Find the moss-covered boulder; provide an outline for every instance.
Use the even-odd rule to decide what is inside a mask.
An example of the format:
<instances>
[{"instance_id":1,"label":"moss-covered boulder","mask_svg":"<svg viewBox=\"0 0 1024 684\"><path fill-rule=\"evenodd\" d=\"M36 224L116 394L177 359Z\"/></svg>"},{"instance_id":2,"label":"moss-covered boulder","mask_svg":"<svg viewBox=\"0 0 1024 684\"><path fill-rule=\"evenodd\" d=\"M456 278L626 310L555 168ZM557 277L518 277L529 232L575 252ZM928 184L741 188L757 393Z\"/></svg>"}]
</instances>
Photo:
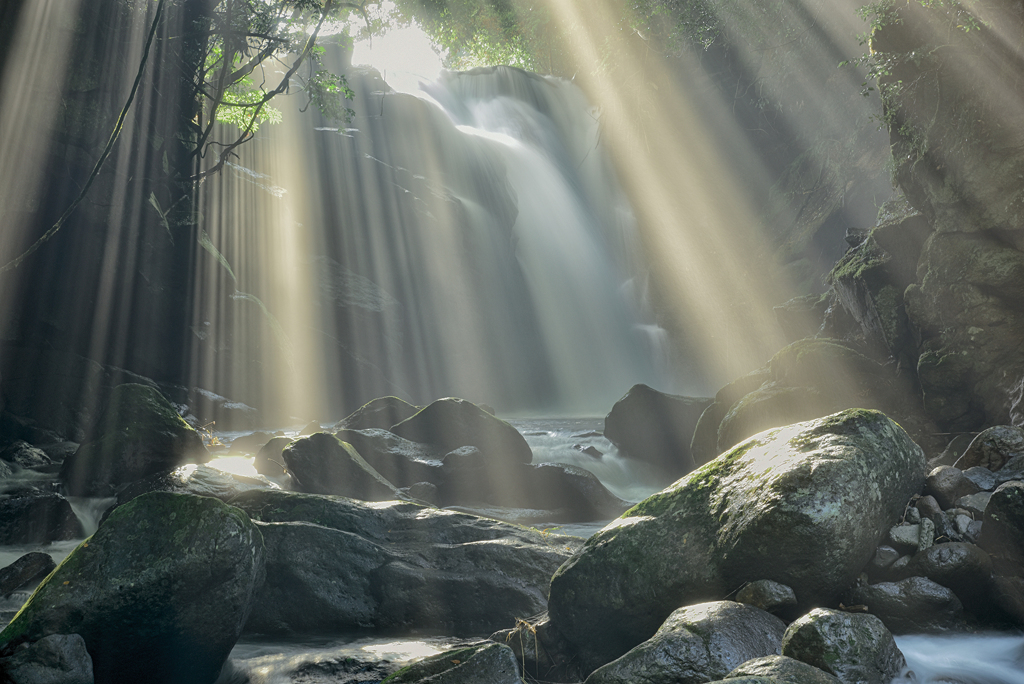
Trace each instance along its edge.
<instances>
[{"instance_id":1,"label":"moss-covered boulder","mask_svg":"<svg viewBox=\"0 0 1024 684\"><path fill-rule=\"evenodd\" d=\"M0 652L8 652L22 642L38 640L50 634L81 634L93 660L96 682L213 682L241 632L264 574L264 547L260 533L243 512L212 498L158 492L147 494L116 510L95 534L74 550L40 586L0 636Z\"/></svg>"},{"instance_id":2,"label":"moss-covered boulder","mask_svg":"<svg viewBox=\"0 0 1024 684\"><path fill-rule=\"evenodd\" d=\"M381 684L522 684L517 661L514 654L510 648L501 644L489 642L452 650L422 659L402 669L385 679Z\"/></svg>"},{"instance_id":3,"label":"moss-covered boulder","mask_svg":"<svg viewBox=\"0 0 1024 684\"><path fill-rule=\"evenodd\" d=\"M367 403L334 425L332 429L337 430L346 430L387 429L405 420L418 412L420 408L397 397L388 396L375 399Z\"/></svg>"},{"instance_id":4,"label":"moss-covered boulder","mask_svg":"<svg viewBox=\"0 0 1024 684\"><path fill-rule=\"evenodd\" d=\"M726 601L718 601L679 608L673 612L652 637L614 661L594 671L586 680L586 684L628 684L639 681L649 684L698 684L723 677L740 664L751 659L780 653L785 624L779 618L752 606Z\"/></svg>"},{"instance_id":5,"label":"moss-covered boulder","mask_svg":"<svg viewBox=\"0 0 1024 684\"><path fill-rule=\"evenodd\" d=\"M498 463L531 463L532 452L524 437L510 424L493 416L471 402L456 398L444 398L436 401L425 407L409 418L393 426L390 431L408 440L433 445L446 453L464 446L475 446L489 459Z\"/></svg>"},{"instance_id":6,"label":"moss-covered boulder","mask_svg":"<svg viewBox=\"0 0 1024 684\"><path fill-rule=\"evenodd\" d=\"M70 494L76 496L109 496L119 486L188 463L202 463L210 459L198 432L182 419L173 406L157 389L146 385L129 383L114 387L108 404L88 440L71 456L64 460L59 479Z\"/></svg>"},{"instance_id":7,"label":"moss-covered boulder","mask_svg":"<svg viewBox=\"0 0 1024 684\"><path fill-rule=\"evenodd\" d=\"M282 450L282 458L296 490L309 493L342 495L367 501L384 501L404 498L398 489L367 463L353 446L326 432L320 432L293 441Z\"/></svg>"},{"instance_id":8,"label":"moss-covered boulder","mask_svg":"<svg viewBox=\"0 0 1024 684\"><path fill-rule=\"evenodd\" d=\"M820 608L816 608L790 625L787 629L782 643L782 655L804 662L835 676L844 683L873 684L890 684L901 672L906 662L895 641L880 619L872 615L850 613Z\"/></svg>"},{"instance_id":9,"label":"moss-covered boulder","mask_svg":"<svg viewBox=\"0 0 1024 684\"><path fill-rule=\"evenodd\" d=\"M246 492L231 501L258 522L267 546L267 576L246 630L266 634L297 634L317 632L351 632L369 628L390 631L422 630L467 636L486 635L546 609L546 587L552 573L582 544L580 539L555 535L479 517L402 502L368 504L344 498L267 490Z\"/></svg>"},{"instance_id":10,"label":"moss-covered boulder","mask_svg":"<svg viewBox=\"0 0 1024 684\"><path fill-rule=\"evenodd\" d=\"M903 430L878 411L847 410L825 418L767 431L744 442L663 491L642 502L594 536L552 577L549 604L552 622L594 667L617 657L651 636L675 607L724 596L746 582L767 578L793 587L801 609L835 601L871 558L883 534L924 480L924 454Z\"/></svg>"},{"instance_id":11,"label":"moss-covered boulder","mask_svg":"<svg viewBox=\"0 0 1024 684\"><path fill-rule=\"evenodd\" d=\"M636 384L615 403L605 419L604 435L621 449L630 458L652 465L670 482L693 470L695 463L689 451L696 425L702 413L714 401L709 398L696 398L666 394L643 384Z\"/></svg>"}]
</instances>

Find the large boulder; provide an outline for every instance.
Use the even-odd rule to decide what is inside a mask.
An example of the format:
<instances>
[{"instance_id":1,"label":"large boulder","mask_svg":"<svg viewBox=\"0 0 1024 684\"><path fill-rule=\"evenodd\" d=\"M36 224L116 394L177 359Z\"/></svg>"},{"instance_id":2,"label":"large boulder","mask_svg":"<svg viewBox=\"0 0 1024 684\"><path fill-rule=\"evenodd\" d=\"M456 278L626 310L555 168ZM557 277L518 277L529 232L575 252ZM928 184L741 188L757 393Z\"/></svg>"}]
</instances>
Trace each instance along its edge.
<instances>
[{"instance_id":1,"label":"large boulder","mask_svg":"<svg viewBox=\"0 0 1024 684\"><path fill-rule=\"evenodd\" d=\"M397 397L389 396L375 399L369 402L335 424L332 429L337 430L346 430L387 429L407 419L419 411L420 407L415 406Z\"/></svg>"},{"instance_id":2,"label":"large boulder","mask_svg":"<svg viewBox=\"0 0 1024 684\"><path fill-rule=\"evenodd\" d=\"M631 458L654 466L670 482L693 470L695 463L689 451L696 425L705 409L713 403L713 399L678 396L660 392L644 384L636 384L615 403L605 419L604 435Z\"/></svg>"},{"instance_id":3,"label":"large boulder","mask_svg":"<svg viewBox=\"0 0 1024 684\"><path fill-rule=\"evenodd\" d=\"M41 552L28 552L9 565L0 570L0 598L7 599L14 591L36 583L54 570L56 566L51 556Z\"/></svg>"},{"instance_id":4,"label":"large boulder","mask_svg":"<svg viewBox=\"0 0 1024 684\"><path fill-rule=\"evenodd\" d=\"M780 653L785 624L778 618L758 608L728 601L719 601L683 607L673 612L654 636L617 659L594 671L586 680L586 684L628 684L642 680L646 684L698 684L723 677L740 664L751 659Z\"/></svg>"},{"instance_id":5,"label":"large boulder","mask_svg":"<svg viewBox=\"0 0 1024 684\"><path fill-rule=\"evenodd\" d=\"M974 438L954 465L961 470L966 470L973 467L983 467L993 472L1001 470L1012 460L1024 455L1024 428L1010 425L997 425L983 431Z\"/></svg>"},{"instance_id":6,"label":"large boulder","mask_svg":"<svg viewBox=\"0 0 1024 684\"><path fill-rule=\"evenodd\" d=\"M188 464L177 468L169 472L157 474L130 484L118 492L115 506L121 506L146 493L157 491L213 497L225 501L244 491L255 489L279 489L278 486L264 477L250 477L226 472L207 465Z\"/></svg>"},{"instance_id":7,"label":"large boulder","mask_svg":"<svg viewBox=\"0 0 1024 684\"><path fill-rule=\"evenodd\" d=\"M264 548L260 533L244 513L213 498L157 492L147 494L116 510L94 535L77 547L40 586L11 623L0 634L0 654L10 653L19 643L36 641L52 634L81 634L92 658L96 681L113 683L146 681L213 683L247 619L254 595L264 577Z\"/></svg>"},{"instance_id":8,"label":"large boulder","mask_svg":"<svg viewBox=\"0 0 1024 684\"><path fill-rule=\"evenodd\" d=\"M385 429L375 428L345 429L334 432L337 438L352 445L365 460L378 472L397 487L407 487L419 482L430 482L437 485L444 479L441 472L442 460L445 454L442 449L401 437Z\"/></svg>"},{"instance_id":9,"label":"large boulder","mask_svg":"<svg viewBox=\"0 0 1024 684\"><path fill-rule=\"evenodd\" d=\"M553 623L594 667L617 657L651 636L675 607L726 595L746 582L768 578L794 588L800 609L835 602L872 556L884 532L922 485L925 462L922 451L899 426L877 411L853 409L814 421L770 430L753 437L663 491L643 501L594 536L551 578L550 613Z\"/></svg>"},{"instance_id":10,"label":"large boulder","mask_svg":"<svg viewBox=\"0 0 1024 684\"><path fill-rule=\"evenodd\" d=\"M1024 624L1024 482L1012 481L999 486L993 494L986 509L979 545L988 552L992 560L994 576L993 580L994 598L1017 623Z\"/></svg>"},{"instance_id":11,"label":"large boulder","mask_svg":"<svg viewBox=\"0 0 1024 684\"><path fill-rule=\"evenodd\" d=\"M140 384L122 384L113 389L109 403L89 438L75 453L64 461L60 473L60 481L72 496L109 496L121 485L188 463L202 463L210 459L198 432L182 419L170 402L155 388Z\"/></svg>"},{"instance_id":12,"label":"large boulder","mask_svg":"<svg viewBox=\"0 0 1024 684\"><path fill-rule=\"evenodd\" d=\"M369 628L392 631L417 629L464 635L485 635L546 609L546 587L552 572L582 544L579 539L554 535L478 517L401 502L367 504L343 498L266 490L243 493L231 501L258 522L267 546L267 580L246 629L251 632L279 634L361 630Z\"/></svg>"},{"instance_id":13,"label":"large boulder","mask_svg":"<svg viewBox=\"0 0 1024 684\"><path fill-rule=\"evenodd\" d=\"M456 398L445 398L435 401L407 419L393 426L390 431L406 439L435 446L444 453L466 446L476 447L490 460L500 463L531 463L532 452L524 437L510 424L497 418L470 402Z\"/></svg>"},{"instance_id":14,"label":"large boulder","mask_svg":"<svg viewBox=\"0 0 1024 684\"><path fill-rule=\"evenodd\" d=\"M901 674L906 662L895 641L880 619L872 615L847 613L828 609L816 608L790 625L786 631L782 643L782 655L804 662L835 676L845 684L889 684Z\"/></svg>"},{"instance_id":15,"label":"large boulder","mask_svg":"<svg viewBox=\"0 0 1024 684\"><path fill-rule=\"evenodd\" d=\"M326 432L320 432L293 441L283 449L282 456L287 470L291 476L294 488L308 493L341 495L368 501L384 501L404 498L399 491L368 463L362 457L353 446Z\"/></svg>"},{"instance_id":16,"label":"large boulder","mask_svg":"<svg viewBox=\"0 0 1024 684\"><path fill-rule=\"evenodd\" d=\"M7 495L0 495L0 544L34 544L85 537L82 526L66 498L56 493L33 492Z\"/></svg>"}]
</instances>

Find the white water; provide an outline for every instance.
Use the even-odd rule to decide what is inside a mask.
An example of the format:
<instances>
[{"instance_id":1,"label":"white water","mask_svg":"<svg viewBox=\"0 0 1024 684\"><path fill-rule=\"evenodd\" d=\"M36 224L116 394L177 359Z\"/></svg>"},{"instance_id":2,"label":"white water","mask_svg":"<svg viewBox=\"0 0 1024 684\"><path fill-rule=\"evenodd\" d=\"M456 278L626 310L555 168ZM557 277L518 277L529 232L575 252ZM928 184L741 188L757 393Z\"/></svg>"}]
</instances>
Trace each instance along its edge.
<instances>
[{"instance_id":1,"label":"white water","mask_svg":"<svg viewBox=\"0 0 1024 684\"><path fill-rule=\"evenodd\" d=\"M1024 634L994 634L944 636L914 635L896 637L897 644L906 658L909 670L914 673L914 680L919 684L1024 684Z\"/></svg>"}]
</instances>

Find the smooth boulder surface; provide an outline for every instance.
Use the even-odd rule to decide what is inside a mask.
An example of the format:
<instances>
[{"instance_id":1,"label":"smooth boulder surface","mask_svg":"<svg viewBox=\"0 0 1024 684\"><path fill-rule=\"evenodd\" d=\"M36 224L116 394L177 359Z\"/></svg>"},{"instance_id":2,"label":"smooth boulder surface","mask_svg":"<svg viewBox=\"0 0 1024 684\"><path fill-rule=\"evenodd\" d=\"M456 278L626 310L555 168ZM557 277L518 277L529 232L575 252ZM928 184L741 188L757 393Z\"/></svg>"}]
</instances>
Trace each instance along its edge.
<instances>
[{"instance_id":1,"label":"smooth boulder surface","mask_svg":"<svg viewBox=\"0 0 1024 684\"><path fill-rule=\"evenodd\" d=\"M66 498L56 493L33 492L21 494L0 495L0 544L34 544L81 538L85 536L81 525Z\"/></svg>"},{"instance_id":2,"label":"smooth boulder surface","mask_svg":"<svg viewBox=\"0 0 1024 684\"><path fill-rule=\"evenodd\" d=\"M226 472L210 466L189 464L175 469L169 472L155 475L128 485L118 492L116 506L120 506L146 493L157 491L213 497L225 501L242 492L254 489L279 489L277 485L262 477L254 478Z\"/></svg>"},{"instance_id":3,"label":"smooth boulder surface","mask_svg":"<svg viewBox=\"0 0 1024 684\"><path fill-rule=\"evenodd\" d=\"M999 486L994 493L985 512L985 517L978 545L988 552L992 560L993 570L993 599L1018 624L1024 624L1024 481L1011 481Z\"/></svg>"},{"instance_id":4,"label":"smooth boulder surface","mask_svg":"<svg viewBox=\"0 0 1024 684\"><path fill-rule=\"evenodd\" d=\"M636 384L615 403L605 419L604 435L632 459L651 464L669 480L673 480L693 470L695 464L690 452L690 447L696 425L705 409L714 401L710 398L694 398L663 393L643 384Z\"/></svg>"},{"instance_id":5,"label":"smooth boulder surface","mask_svg":"<svg viewBox=\"0 0 1024 684\"><path fill-rule=\"evenodd\" d=\"M250 632L277 634L356 631L368 628L392 632L416 629L459 635L486 635L546 609L546 586L553 571L581 545L580 539L550 534L479 517L402 502L365 503L343 498L267 490L246 492L231 501L258 522L267 546L267 578L246 629Z\"/></svg>"},{"instance_id":6,"label":"smooth boulder surface","mask_svg":"<svg viewBox=\"0 0 1024 684\"><path fill-rule=\"evenodd\" d=\"M296 490L308 493L340 495L368 501L385 501L403 498L400 492L368 463L362 457L353 446L326 432L319 432L293 441L283 449L282 455L287 471L292 477L293 485Z\"/></svg>"},{"instance_id":7,"label":"smooth boulder surface","mask_svg":"<svg viewBox=\"0 0 1024 684\"><path fill-rule=\"evenodd\" d=\"M515 655L509 647L495 643L486 643L449 651L425 658L402 669L385 679L381 684L522 684Z\"/></svg>"},{"instance_id":8,"label":"smooth boulder surface","mask_svg":"<svg viewBox=\"0 0 1024 684\"><path fill-rule=\"evenodd\" d=\"M255 594L264 577L264 547L260 533L244 513L213 498L155 492L140 497L114 511L97 532L71 553L41 585L0 636L0 653L8 653L19 644L55 634L81 634L93 661L96 681L105 683L168 682L212 683L216 679L247 618Z\"/></svg>"},{"instance_id":9,"label":"smooth boulder surface","mask_svg":"<svg viewBox=\"0 0 1024 684\"><path fill-rule=\"evenodd\" d=\"M740 664L754 658L780 653L785 624L778 618L758 608L728 601L719 601L683 607L673 612L654 636L619 658L594 671L586 680L586 684L629 684L640 681L646 684L698 684L723 677Z\"/></svg>"},{"instance_id":10,"label":"smooth boulder surface","mask_svg":"<svg viewBox=\"0 0 1024 684\"><path fill-rule=\"evenodd\" d=\"M361 407L334 425L332 429L343 430L387 429L405 420L418 412L420 408L394 396L389 396L374 399Z\"/></svg>"},{"instance_id":11,"label":"smooth boulder surface","mask_svg":"<svg viewBox=\"0 0 1024 684\"><path fill-rule=\"evenodd\" d=\"M642 502L595 535L552 577L549 606L552 622L579 651L582 659L595 667L616 658L651 636L675 607L725 596L744 583L767 578L794 588L800 609L835 602L873 555L885 528L901 515L909 498L920 489L925 463L923 452L899 426L877 411L851 409L819 420L764 431L664 490Z\"/></svg>"},{"instance_id":12,"label":"smooth boulder surface","mask_svg":"<svg viewBox=\"0 0 1024 684\"><path fill-rule=\"evenodd\" d=\"M59 478L69 494L75 496L111 496L118 486L189 463L201 463L209 460L209 455L198 432L184 421L169 401L156 388L139 384L122 384L113 389L110 400L90 438L71 456L64 460Z\"/></svg>"},{"instance_id":13,"label":"smooth boulder surface","mask_svg":"<svg viewBox=\"0 0 1024 684\"><path fill-rule=\"evenodd\" d=\"M787 629L782 644L782 655L807 663L837 677L845 684L890 684L907 664L892 636L880 619L872 615L848 613L834 610L817 608L792 623Z\"/></svg>"},{"instance_id":14,"label":"smooth boulder surface","mask_svg":"<svg viewBox=\"0 0 1024 684\"><path fill-rule=\"evenodd\" d=\"M848 603L852 605L865 605L870 613L878 617L892 633L897 634L945 632L964 628L964 611L962 603L952 590L924 577L911 577L897 582L886 582L853 588L850 592Z\"/></svg>"},{"instance_id":15,"label":"smooth boulder surface","mask_svg":"<svg viewBox=\"0 0 1024 684\"><path fill-rule=\"evenodd\" d=\"M965 471L972 467L983 467L994 472L1000 470L1016 457L1024 455L1024 428L1007 425L999 425L986 429L977 435L954 465L958 468Z\"/></svg>"},{"instance_id":16,"label":"smooth boulder surface","mask_svg":"<svg viewBox=\"0 0 1024 684\"><path fill-rule=\"evenodd\" d=\"M420 482L429 482L437 484L444 479L441 472L442 460L445 452L441 449L400 437L385 429L373 428L364 429L346 429L335 432L337 438L352 445L365 460L384 477L398 487L407 487Z\"/></svg>"},{"instance_id":17,"label":"smooth boulder surface","mask_svg":"<svg viewBox=\"0 0 1024 684\"><path fill-rule=\"evenodd\" d=\"M768 677L782 684L841 684L840 680L833 675L801 661L781 655L769 655L744 662L727 675L728 681L746 677Z\"/></svg>"},{"instance_id":18,"label":"smooth boulder surface","mask_svg":"<svg viewBox=\"0 0 1024 684\"><path fill-rule=\"evenodd\" d=\"M471 402L456 398L444 398L431 403L407 419L391 427L391 432L411 441L429 444L447 452L466 446L476 447L490 460L506 463L531 463L532 452L524 437L510 424L493 416Z\"/></svg>"},{"instance_id":19,"label":"smooth boulder surface","mask_svg":"<svg viewBox=\"0 0 1024 684\"><path fill-rule=\"evenodd\" d=\"M0 460L13 464L25 469L45 469L53 463L45 451L22 440L17 440L0 452Z\"/></svg>"}]
</instances>

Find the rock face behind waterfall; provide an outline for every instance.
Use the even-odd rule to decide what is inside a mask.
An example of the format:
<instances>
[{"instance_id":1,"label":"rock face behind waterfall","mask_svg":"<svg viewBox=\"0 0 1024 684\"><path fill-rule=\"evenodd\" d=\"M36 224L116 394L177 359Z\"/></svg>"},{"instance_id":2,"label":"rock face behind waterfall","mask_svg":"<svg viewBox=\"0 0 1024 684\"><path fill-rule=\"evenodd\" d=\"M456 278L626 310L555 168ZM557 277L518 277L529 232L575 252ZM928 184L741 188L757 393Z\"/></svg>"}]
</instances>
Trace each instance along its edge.
<instances>
[{"instance_id":1,"label":"rock face behind waterfall","mask_svg":"<svg viewBox=\"0 0 1024 684\"><path fill-rule=\"evenodd\" d=\"M83 543L45 580L6 629L0 633L0 652L5 654L22 642L37 641L52 634L81 634L91 656L97 682L114 683L155 682L209 684L216 679L249 614L254 594L264 580L264 545L259 531L241 511L212 498L158 492L147 494L117 509L93 536Z\"/></svg>"},{"instance_id":2,"label":"rock face behind waterfall","mask_svg":"<svg viewBox=\"0 0 1024 684\"><path fill-rule=\"evenodd\" d=\"M552 623L575 647L590 670L622 654L654 634L669 613L680 606L721 597L748 581L769 579L794 587L801 610L836 600L870 558L882 534L924 482L924 453L899 426L877 411L852 409L821 419L772 430L754 436L667 489L642 502L593 537L552 577L549 606Z\"/></svg>"}]
</instances>

